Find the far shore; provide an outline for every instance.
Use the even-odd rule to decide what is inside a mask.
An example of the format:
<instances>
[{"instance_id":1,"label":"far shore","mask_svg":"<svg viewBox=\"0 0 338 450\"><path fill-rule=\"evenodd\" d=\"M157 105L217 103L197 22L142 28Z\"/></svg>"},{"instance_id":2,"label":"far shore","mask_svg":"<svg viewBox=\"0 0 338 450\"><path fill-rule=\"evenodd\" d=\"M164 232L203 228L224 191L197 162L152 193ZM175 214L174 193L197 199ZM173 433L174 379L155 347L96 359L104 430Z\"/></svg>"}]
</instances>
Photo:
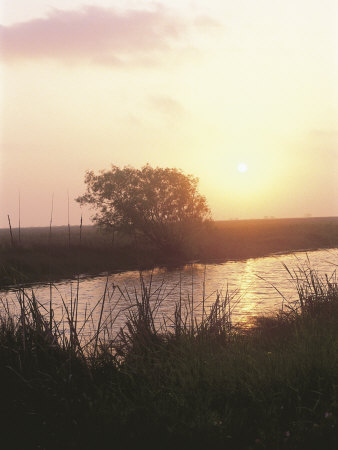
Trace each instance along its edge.
<instances>
[{"instance_id":1,"label":"far shore","mask_svg":"<svg viewBox=\"0 0 338 450\"><path fill-rule=\"evenodd\" d=\"M313 250L338 247L338 216L327 218L305 218L217 221L200 239L195 248L179 256L164 254L141 241L136 244L123 236L115 235L114 240L111 234L101 232L93 226L84 226L81 231L78 226L53 227L50 235L50 227L21 228L20 233L17 228L12 230L12 240L8 229L0 229L0 288L20 283L52 282L73 278L80 274L94 276L104 272L112 272L128 270L143 270L161 266L178 266L194 262L206 263L213 262L224 262L228 260L238 260L266 256L271 254Z\"/></svg>"}]
</instances>

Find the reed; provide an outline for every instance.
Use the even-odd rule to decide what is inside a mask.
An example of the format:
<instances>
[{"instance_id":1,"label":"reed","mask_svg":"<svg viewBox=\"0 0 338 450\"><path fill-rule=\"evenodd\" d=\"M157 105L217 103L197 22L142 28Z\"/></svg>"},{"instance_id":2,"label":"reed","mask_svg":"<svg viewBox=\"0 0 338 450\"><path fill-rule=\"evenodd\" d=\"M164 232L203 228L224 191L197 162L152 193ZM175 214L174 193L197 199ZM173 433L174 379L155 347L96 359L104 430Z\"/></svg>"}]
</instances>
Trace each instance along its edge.
<instances>
[{"instance_id":1,"label":"reed","mask_svg":"<svg viewBox=\"0 0 338 450\"><path fill-rule=\"evenodd\" d=\"M11 216L7 215L9 227L11 241L11 245L13 249L15 247L15 243L13 235L12 228L11 224L10 217Z\"/></svg>"},{"instance_id":2,"label":"reed","mask_svg":"<svg viewBox=\"0 0 338 450\"><path fill-rule=\"evenodd\" d=\"M166 448L201 448L258 449L264 448L287 449L334 449L338 440L338 289L336 275L322 277L306 268L300 272L288 272L289 279L298 285L298 300L286 305L275 317L258 319L251 329L241 329L233 323L232 312L235 300L232 293L218 294L209 309L204 299L194 299L195 309L192 317L191 304L180 296L172 319L161 315L161 305L169 293L165 290L165 283L157 287L140 276L140 291L130 292L117 286L110 291L107 283L102 296L80 325L78 321L79 285L68 303L62 298L64 317L58 319L47 309L56 305L55 297L48 306L40 304L33 292L19 288L17 300L19 307L15 316L4 299L0 321L0 367L2 441L6 448L91 448L98 445L104 448L128 448L138 445ZM112 332L118 313L126 316L125 326L117 333ZM95 326L90 336L84 332L92 322ZM118 300L108 308L113 300L112 292L119 293ZM204 305L202 314L196 313L199 304Z\"/></svg>"}]
</instances>

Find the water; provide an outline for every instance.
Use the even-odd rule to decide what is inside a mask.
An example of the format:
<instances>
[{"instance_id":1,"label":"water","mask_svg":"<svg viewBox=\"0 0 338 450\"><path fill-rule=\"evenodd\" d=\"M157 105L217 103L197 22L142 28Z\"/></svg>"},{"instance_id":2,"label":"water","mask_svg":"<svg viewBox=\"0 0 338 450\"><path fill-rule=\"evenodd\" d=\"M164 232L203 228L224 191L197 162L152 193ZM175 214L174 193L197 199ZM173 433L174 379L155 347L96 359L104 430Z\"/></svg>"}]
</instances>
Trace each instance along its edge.
<instances>
[{"instance_id":1,"label":"water","mask_svg":"<svg viewBox=\"0 0 338 450\"><path fill-rule=\"evenodd\" d=\"M184 306L188 311L193 306L196 318L200 316L202 309L202 300L204 295L206 310L215 301L217 294L224 295L229 291L231 299L232 319L239 322L248 322L255 316L276 311L297 298L296 284L285 268L284 263L291 272L310 267L316 270L319 275L332 275L338 265L338 249L331 249L276 255L240 261L229 261L221 263L197 264L190 264L180 268L170 269L158 269L143 272L144 282L152 294L152 304L161 303L156 314L157 325L166 321L168 327L173 319L176 304L180 297ZM80 327L85 321L87 333L90 327L95 328L101 314L102 302L98 303L105 293L105 302L102 309L102 321L113 322L113 327L109 329L109 333L116 333L125 323L130 306L135 303L135 295L140 296L140 275L138 271L128 271L109 275L87 278L83 277L76 281L67 280L52 285L38 284L24 288L28 296L33 291L40 303L48 309L51 297L56 319L63 321L67 315L66 306L70 312L76 298L78 300L78 308L77 319ZM7 299L10 305L16 304L17 291L0 292L2 300Z\"/></svg>"}]
</instances>

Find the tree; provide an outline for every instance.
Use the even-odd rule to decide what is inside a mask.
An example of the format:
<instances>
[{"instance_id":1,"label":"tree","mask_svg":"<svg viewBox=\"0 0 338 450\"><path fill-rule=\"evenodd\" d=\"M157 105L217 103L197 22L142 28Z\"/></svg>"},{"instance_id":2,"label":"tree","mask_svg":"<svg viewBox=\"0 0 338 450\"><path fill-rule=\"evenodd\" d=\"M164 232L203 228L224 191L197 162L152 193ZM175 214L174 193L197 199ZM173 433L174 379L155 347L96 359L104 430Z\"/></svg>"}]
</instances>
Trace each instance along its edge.
<instances>
[{"instance_id":1,"label":"tree","mask_svg":"<svg viewBox=\"0 0 338 450\"><path fill-rule=\"evenodd\" d=\"M161 250L170 251L177 251L188 239L188 235L198 228L210 218L210 211L204 196L200 195L197 189L198 179L175 168L152 168L149 164L138 170L129 166L122 168L113 165L109 171L102 171L97 175L92 171L86 172L85 181L87 188L86 193L75 200L83 204L88 204L94 207L97 211L93 218L98 225L127 233L141 234Z\"/></svg>"}]
</instances>

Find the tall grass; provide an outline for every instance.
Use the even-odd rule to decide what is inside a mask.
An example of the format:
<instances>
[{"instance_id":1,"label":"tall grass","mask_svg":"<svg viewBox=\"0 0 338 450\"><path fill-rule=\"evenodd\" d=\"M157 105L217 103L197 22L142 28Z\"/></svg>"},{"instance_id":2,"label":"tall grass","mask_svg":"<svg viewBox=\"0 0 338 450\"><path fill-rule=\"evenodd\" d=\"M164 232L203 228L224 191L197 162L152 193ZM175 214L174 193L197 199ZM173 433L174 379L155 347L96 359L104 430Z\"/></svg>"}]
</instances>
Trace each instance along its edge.
<instances>
[{"instance_id":1,"label":"tall grass","mask_svg":"<svg viewBox=\"0 0 338 450\"><path fill-rule=\"evenodd\" d=\"M161 305L166 294L162 287L152 288L152 280L147 285L141 276L141 291L133 296L115 286L124 300L126 325L114 336L111 330L117 314L104 315L104 305L108 300L108 288L96 306L99 319L91 336L81 337L84 327L77 322L78 292L69 305L64 304L64 320L55 321L55 315L43 307L34 295L21 290L18 296L19 308L17 316L11 314L9 305L4 303L0 323L0 368L2 441L8 440L10 448L89 448L133 448L141 445L156 448L303 449L335 449L338 441L338 288L335 276L321 278L316 272L304 269L303 273L288 273L298 287L298 301L288 304L274 317L257 319L256 325L248 330L241 329L232 323L232 298L229 292L217 296L210 308L206 309L203 297L200 302L204 306L202 314L195 315L191 304L178 297L173 318L161 317ZM85 316L88 322L93 316L91 311Z\"/></svg>"}]
</instances>

